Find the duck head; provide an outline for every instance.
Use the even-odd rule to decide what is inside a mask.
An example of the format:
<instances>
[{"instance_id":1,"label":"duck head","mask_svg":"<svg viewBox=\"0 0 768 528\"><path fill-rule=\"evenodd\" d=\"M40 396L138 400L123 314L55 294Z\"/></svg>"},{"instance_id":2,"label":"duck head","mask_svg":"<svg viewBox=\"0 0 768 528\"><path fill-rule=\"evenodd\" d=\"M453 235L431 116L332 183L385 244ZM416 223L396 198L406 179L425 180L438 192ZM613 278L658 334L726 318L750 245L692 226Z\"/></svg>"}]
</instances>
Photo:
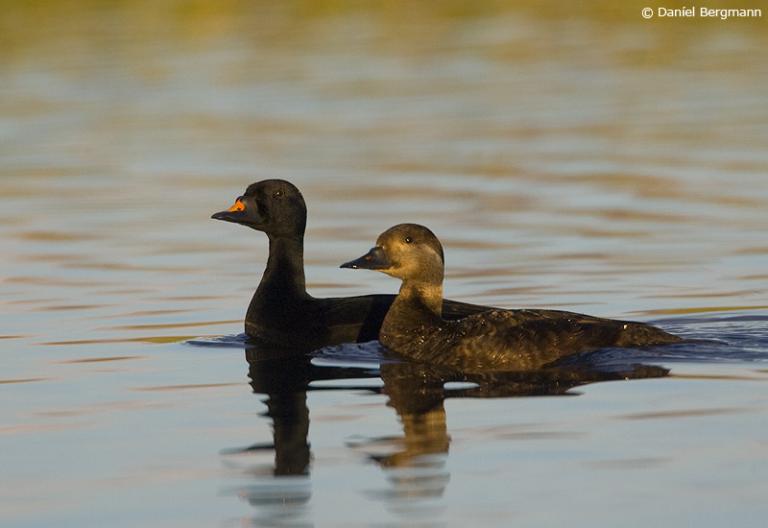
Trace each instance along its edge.
<instances>
[{"instance_id":1,"label":"duck head","mask_svg":"<svg viewBox=\"0 0 768 528\"><path fill-rule=\"evenodd\" d=\"M290 237L303 236L306 224L306 206L300 191L291 183L283 180L271 179L262 181L249 185L244 194L238 197L229 209L215 213L211 218L240 224L264 232L269 236L284 237Z\"/></svg>"},{"instance_id":2,"label":"duck head","mask_svg":"<svg viewBox=\"0 0 768 528\"><path fill-rule=\"evenodd\" d=\"M379 271L407 282L425 283L435 285L442 285L444 270L444 256L443 249L439 241L432 231L425 227L417 224L400 224L388 229L379 236L375 246L366 254L357 259L342 264L340 268L369 269Z\"/></svg>"}]
</instances>

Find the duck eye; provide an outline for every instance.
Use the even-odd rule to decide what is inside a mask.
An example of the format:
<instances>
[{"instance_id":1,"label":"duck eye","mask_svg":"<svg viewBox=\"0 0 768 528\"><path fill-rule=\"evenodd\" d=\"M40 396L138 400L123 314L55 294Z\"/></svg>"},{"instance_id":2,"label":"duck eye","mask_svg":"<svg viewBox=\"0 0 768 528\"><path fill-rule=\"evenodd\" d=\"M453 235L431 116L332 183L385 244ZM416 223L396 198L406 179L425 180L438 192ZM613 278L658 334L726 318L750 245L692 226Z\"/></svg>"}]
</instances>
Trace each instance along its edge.
<instances>
[{"instance_id":1,"label":"duck eye","mask_svg":"<svg viewBox=\"0 0 768 528\"><path fill-rule=\"evenodd\" d=\"M412 237L408 236L403 240L408 244L411 244L413 241Z\"/></svg>"},{"instance_id":2,"label":"duck eye","mask_svg":"<svg viewBox=\"0 0 768 528\"><path fill-rule=\"evenodd\" d=\"M276 198L282 197L283 196L283 192L282 190L278 190L273 193L273 197Z\"/></svg>"}]
</instances>

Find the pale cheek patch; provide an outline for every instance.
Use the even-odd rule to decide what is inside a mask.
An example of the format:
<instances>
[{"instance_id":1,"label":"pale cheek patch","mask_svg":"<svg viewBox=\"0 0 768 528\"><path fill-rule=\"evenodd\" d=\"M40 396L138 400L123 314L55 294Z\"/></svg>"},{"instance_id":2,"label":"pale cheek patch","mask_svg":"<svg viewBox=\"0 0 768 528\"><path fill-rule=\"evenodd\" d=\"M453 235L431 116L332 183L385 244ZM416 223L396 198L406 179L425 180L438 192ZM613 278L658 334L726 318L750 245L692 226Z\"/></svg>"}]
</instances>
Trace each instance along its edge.
<instances>
[{"instance_id":1,"label":"pale cheek patch","mask_svg":"<svg viewBox=\"0 0 768 528\"><path fill-rule=\"evenodd\" d=\"M421 246L406 259L398 269L398 274L405 277L410 277L414 278L423 276L427 270L438 270L442 271L443 263L439 254L432 248L428 246Z\"/></svg>"},{"instance_id":2,"label":"pale cheek patch","mask_svg":"<svg viewBox=\"0 0 768 528\"><path fill-rule=\"evenodd\" d=\"M400 278L401 274L400 272L395 270L392 268L389 268L385 269L381 269L375 270L383 273L393 277Z\"/></svg>"},{"instance_id":3,"label":"pale cheek patch","mask_svg":"<svg viewBox=\"0 0 768 528\"><path fill-rule=\"evenodd\" d=\"M442 257L440 255L435 249L430 246L426 246L426 250L431 255L429 256L435 260L433 261L439 262L442 267L443 263L444 265Z\"/></svg>"}]
</instances>

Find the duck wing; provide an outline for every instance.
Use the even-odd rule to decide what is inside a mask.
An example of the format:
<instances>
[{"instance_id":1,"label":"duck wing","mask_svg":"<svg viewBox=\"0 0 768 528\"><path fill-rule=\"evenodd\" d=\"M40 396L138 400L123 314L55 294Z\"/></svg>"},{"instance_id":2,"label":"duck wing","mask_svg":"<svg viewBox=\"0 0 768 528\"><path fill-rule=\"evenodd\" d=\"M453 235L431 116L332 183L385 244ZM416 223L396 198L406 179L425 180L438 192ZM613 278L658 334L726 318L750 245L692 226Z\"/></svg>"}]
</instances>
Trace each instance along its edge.
<instances>
[{"instance_id":1,"label":"duck wing","mask_svg":"<svg viewBox=\"0 0 768 528\"><path fill-rule=\"evenodd\" d=\"M650 325L594 317L576 313L550 310L493 310L469 316L459 321L446 321L443 325L426 336L419 359L471 370L529 370L541 368L563 357L603 347L619 346L623 347L655 345L676 342L680 339Z\"/></svg>"},{"instance_id":2,"label":"duck wing","mask_svg":"<svg viewBox=\"0 0 768 528\"><path fill-rule=\"evenodd\" d=\"M477 314L493 310L498 310L498 308L461 302L448 299L443 300L442 316L444 319L451 320L461 319L471 315Z\"/></svg>"},{"instance_id":3,"label":"duck wing","mask_svg":"<svg viewBox=\"0 0 768 528\"><path fill-rule=\"evenodd\" d=\"M522 309L520 310L504 310L510 313L510 317L522 324L530 322L536 324L549 324L567 331L571 325L576 325L581 330L590 335L592 339L601 344L600 346L636 347L669 344L680 342L681 338L651 325L638 322L597 317L573 312L554 310ZM615 335L615 342L609 342L610 335Z\"/></svg>"}]
</instances>

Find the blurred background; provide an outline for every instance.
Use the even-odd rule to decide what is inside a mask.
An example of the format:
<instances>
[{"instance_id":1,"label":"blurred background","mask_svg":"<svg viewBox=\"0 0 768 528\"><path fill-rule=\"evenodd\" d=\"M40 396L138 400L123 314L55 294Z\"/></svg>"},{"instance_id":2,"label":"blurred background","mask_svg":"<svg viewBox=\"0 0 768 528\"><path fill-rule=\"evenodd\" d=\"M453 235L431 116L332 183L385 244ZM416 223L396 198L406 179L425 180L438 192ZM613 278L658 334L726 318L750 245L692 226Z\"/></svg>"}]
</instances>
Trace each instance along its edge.
<instances>
[{"instance_id":1,"label":"blurred background","mask_svg":"<svg viewBox=\"0 0 768 528\"><path fill-rule=\"evenodd\" d=\"M270 438L270 421L256 415L241 350L210 352L179 344L190 337L239 334L245 310L267 259L265 235L210 219L211 213L227 208L249 183L270 177L290 180L302 190L310 210L305 253L309 291L318 297L396 291L398 282L380 274L337 269L339 264L364 253L383 229L404 221L424 223L441 237L447 257L447 297L498 306L563 308L598 315L646 320L694 314L753 313L768 307L768 34L766 17L746 19L643 19L640 10L655 1L360 1L0 0L0 288L3 412L0 434L3 510L10 521L35 518L43 525L137 525L145 521L207 525L248 514L225 492L216 496L222 478L217 450ZM572 500L563 524L577 517L609 525L703 522L723 525L721 491L748 522L764 507L765 483L751 454L764 453L765 400L733 401L747 382L692 387L681 382L592 390L593 399L450 406L455 446L450 493L458 494L445 518L474 523L484 515L478 509L519 475L520 515L546 520L553 492ZM339 526L336 504L349 504L359 521L377 509L358 492L380 475L342 447L350 434L389 435L397 429L385 401L314 394L315 517ZM616 422L611 413L651 412L665 405L697 406L720 387L717 406L749 409L761 401L760 415L713 412L712 417L677 430L671 420ZM552 439L538 453L526 443L506 469L510 438L528 438L503 420L539 423L541 411L552 420L530 438ZM650 500L646 503L617 500L612 510L601 501L630 481ZM509 498L500 496L486 518L509 519ZM562 480L559 454L585 463ZM678 516L643 505L676 504ZM579 420L583 414L609 413L604 422ZM691 455L690 446L706 436L712 443ZM650 466L666 472L630 473L633 468ZM482 479L473 472L479 458L486 461ZM605 450L630 462L604 461ZM709 488L711 475L726 475ZM444 413L441 439L447 451ZM715 0L708 7L735 7Z\"/></svg>"}]
</instances>

